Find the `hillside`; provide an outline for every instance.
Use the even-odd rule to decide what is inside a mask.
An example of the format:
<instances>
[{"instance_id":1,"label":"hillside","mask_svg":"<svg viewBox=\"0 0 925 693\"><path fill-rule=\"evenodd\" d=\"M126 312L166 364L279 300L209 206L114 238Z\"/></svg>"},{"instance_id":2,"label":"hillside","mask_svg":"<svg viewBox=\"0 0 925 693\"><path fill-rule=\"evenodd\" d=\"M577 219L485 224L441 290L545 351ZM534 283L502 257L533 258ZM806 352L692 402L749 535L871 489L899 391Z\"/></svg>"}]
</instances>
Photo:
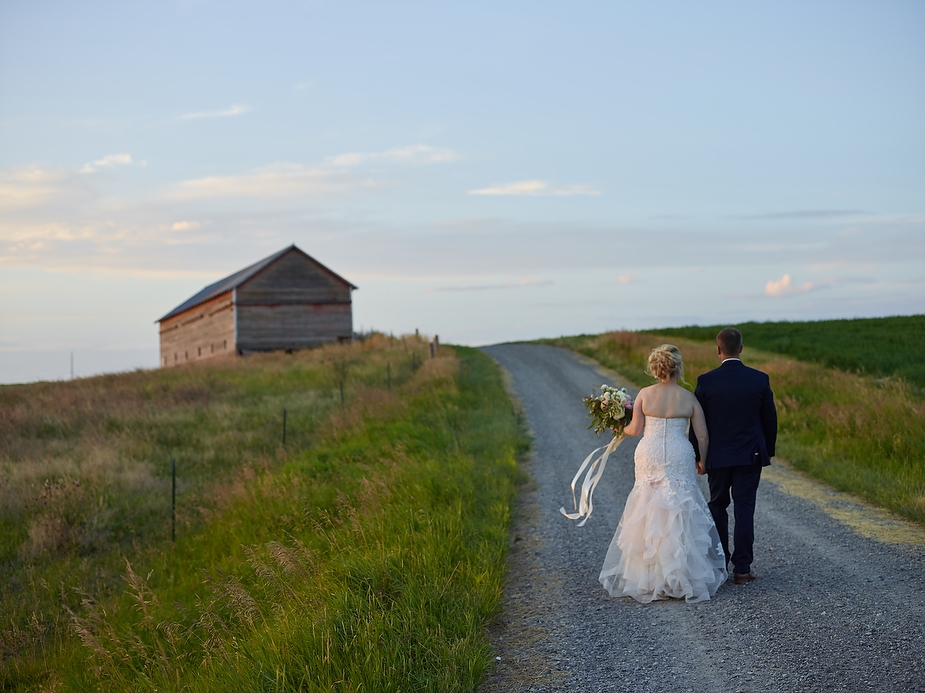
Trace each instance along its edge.
<instances>
[{"instance_id":1,"label":"hillside","mask_svg":"<svg viewBox=\"0 0 925 693\"><path fill-rule=\"evenodd\" d=\"M401 691L472 691L489 661L484 629L500 598L510 510L518 479L517 460L528 445L492 361L473 349L443 347L430 359L426 341L375 336L363 341L311 350L218 360L177 368L0 388L0 690L152 690ZM176 538L173 542L171 461L176 460Z\"/></svg>"},{"instance_id":2,"label":"hillside","mask_svg":"<svg viewBox=\"0 0 925 693\"><path fill-rule=\"evenodd\" d=\"M747 348L753 348L794 357L800 360L819 363L850 372L858 372L880 377L900 377L920 388L925 388L925 315L914 315L864 319L834 320L803 322L749 322L732 325L741 330ZM647 333L681 337L701 341L712 341L723 325L652 329Z\"/></svg>"}]
</instances>

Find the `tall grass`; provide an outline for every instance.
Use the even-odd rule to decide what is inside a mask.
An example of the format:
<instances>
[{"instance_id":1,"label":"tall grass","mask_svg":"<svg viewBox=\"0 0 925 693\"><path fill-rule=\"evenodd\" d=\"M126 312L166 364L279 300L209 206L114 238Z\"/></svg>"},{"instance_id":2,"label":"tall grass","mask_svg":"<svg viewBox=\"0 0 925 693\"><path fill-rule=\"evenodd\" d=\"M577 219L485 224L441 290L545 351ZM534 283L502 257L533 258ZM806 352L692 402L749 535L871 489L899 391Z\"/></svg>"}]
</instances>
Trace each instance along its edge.
<instances>
[{"instance_id":1,"label":"tall grass","mask_svg":"<svg viewBox=\"0 0 925 693\"><path fill-rule=\"evenodd\" d=\"M778 455L792 465L844 491L854 493L917 522L925 523L925 404L919 391L900 379L881 380L746 347L742 359L769 374L779 414ZM714 341L695 341L672 334L617 332L598 335L585 335L545 341L575 350L601 362L641 386L654 382L644 371L648 351L660 344L668 341L680 347L684 358L685 377L691 388L700 374L719 365ZM753 342L748 331L743 327L746 344Z\"/></svg>"},{"instance_id":2,"label":"tall grass","mask_svg":"<svg viewBox=\"0 0 925 693\"><path fill-rule=\"evenodd\" d=\"M168 499L171 458L177 458L181 495L211 489L181 507L184 526L213 511L218 498L213 489L244 465L260 467L272 464L280 451L283 406L288 408L289 447L302 445L313 439L316 427L340 401L340 380L345 381L348 397L352 388L386 383L388 362L397 386L412 374L412 358L422 363L425 344L408 339L402 348L387 349L372 342L287 354L278 353L204 363L197 366L105 376L74 381L0 387L0 528L0 564L31 557L39 561L74 550L85 553L108 547L113 542L130 543L136 538L164 537L163 510Z\"/></svg>"},{"instance_id":3,"label":"tall grass","mask_svg":"<svg viewBox=\"0 0 925 693\"><path fill-rule=\"evenodd\" d=\"M287 357L280 355L215 366L218 373L240 369L240 377L217 389L229 415L200 423L213 439L229 443L224 455L235 463L214 482L201 481L198 496L209 512L197 512L173 547L163 541L137 539L129 549L87 559L95 568L67 575L20 560L19 593L4 593L4 608L15 615L15 626L4 633L6 667L0 687L14 689L115 690L473 690L489 657L483 629L499 600L510 503L518 476L516 460L527 444L492 363L476 351L458 350L459 356L417 361L421 368L400 370L392 391L386 390L382 366L388 358L394 368L403 350L354 346ZM285 451L259 424L259 414L237 411L238 405L274 413L286 391L329 407L313 409L311 436ZM348 361L354 388L344 408L324 366L331 357ZM34 622L19 607L29 590L44 607ZM220 384L225 378L191 371L187 375ZM137 379L173 377L172 373L130 375Z\"/></svg>"}]
</instances>

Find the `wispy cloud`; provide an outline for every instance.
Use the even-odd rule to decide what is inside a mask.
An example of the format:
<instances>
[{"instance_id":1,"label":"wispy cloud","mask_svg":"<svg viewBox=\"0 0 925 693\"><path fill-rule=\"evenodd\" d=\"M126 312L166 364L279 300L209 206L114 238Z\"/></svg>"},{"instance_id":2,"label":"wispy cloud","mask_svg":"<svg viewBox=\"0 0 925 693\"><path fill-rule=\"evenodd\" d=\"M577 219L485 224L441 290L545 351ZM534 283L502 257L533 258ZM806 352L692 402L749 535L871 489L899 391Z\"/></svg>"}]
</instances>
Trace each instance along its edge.
<instances>
[{"instance_id":1,"label":"wispy cloud","mask_svg":"<svg viewBox=\"0 0 925 693\"><path fill-rule=\"evenodd\" d=\"M0 239L8 244L6 249L10 251L19 248L37 249L45 246L46 242L59 241L70 241L92 239L96 235L94 231L85 227L71 226L64 223L54 223L24 225L13 228L0 230Z\"/></svg>"},{"instance_id":2,"label":"wispy cloud","mask_svg":"<svg viewBox=\"0 0 925 693\"><path fill-rule=\"evenodd\" d=\"M199 229L202 225L201 222L195 221L188 221L187 220L172 223L171 230L180 232Z\"/></svg>"},{"instance_id":3,"label":"wispy cloud","mask_svg":"<svg viewBox=\"0 0 925 693\"><path fill-rule=\"evenodd\" d=\"M226 109L214 111L202 111L189 113L179 116L179 120L187 120L213 118L229 117L239 115L254 110L251 106L242 104L235 104Z\"/></svg>"},{"instance_id":4,"label":"wispy cloud","mask_svg":"<svg viewBox=\"0 0 925 693\"><path fill-rule=\"evenodd\" d=\"M188 180L180 183L174 197L185 200L215 198L274 198L293 197L307 194L340 190L347 188L350 184L345 177L337 172L315 167L311 168L294 164L276 164L257 169L254 173L235 176L214 176Z\"/></svg>"},{"instance_id":5,"label":"wispy cloud","mask_svg":"<svg viewBox=\"0 0 925 693\"><path fill-rule=\"evenodd\" d=\"M108 168L123 165L132 165L132 155L125 153L107 155L90 163L85 164L80 170L80 173L92 173L101 168Z\"/></svg>"},{"instance_id":6,"label":"wispy cloud","mask_svg":"<svg viewBox=\"0 0 925 693\"><path fill-rule=\"evenodd\" d=\"M485 291L495 290L516 289L537 286L546 286L554 283L550 280L543 280L536 278L529 278L516 282L497 284L471 285L459 286L429 287L424 290L427 292L462 292Z\"/></svg>"},{"instance_id":7,"label":"wispy cloud","mask_svg":"<svg viewBox=\"0 0 925 693\"><path fill-rule=\"evenodd\" d=\"M339 167L349 167L369 163L423 164L451 162L456 159L456 154L452 149L438 148L420 144L394 148L381 152L350 152L330 157L326 160L331 165Z\"/></svg>"},{"instance_id":8,"label":"wispy cloud","mask_svg":"<svg viewBox=\"0 0 925 693\"><path fill-rule=\"evenodd\" d=\"M828 287L831 284L827 282L822 283L808 282L798 286L794 284L791 275L785 273L780 279L768 281L765 286L765 295L774 297L778 297L806 293Z\"/></svg>"},{"instance_id":9,"label":"wispy cloud","mask_svg":"<svg viewBox=\"0 0 925 693\"><path fill-rule=\"evenodd\" d=\"M577 184L558 186L539 180L527 180L497 186L466 191L469 195L505 196L544 196L601 195L598 190L587 185Z\"/></svg>"},{"instance_id":10,"label":"wispy cloud","mask_svg":"<svg viewBox=\"0 0 925 693\"><path fill-rule=\"evenodd\" d=\"M82 200L86 201L94 196L92 189L88 186L85 178L76 174L74 170L60 168L50 169L37 166L22 166L0 169L0 211L8 217L0 220L10 222L9 215L14 212L23 212L29 210L43 209L47 212L53 207Z\"/></svg>"},{"instance_id":11,"label":"wispy cloud","mask_svg":"<svg viewBox=\"0 0 925 693\"><path fill-rule=\"evenodd\" d=\"M167 246L186 245L207 245L220 240L220 233L207 233L205 228L211 225L211 221L181 220L170 225L171 234L160 234L158 240Z\"/></svg>"},{"instance_id":12,"label":"wispy cloud","mask_svg":"<svg viewBox=\"0 0 925 693\"><path fill-rule=\"evenodd\" d=\"M362 179L348 173L348 169L368 163L407 164L427 164L453 161L456 157L454 150L435 148L424 144L393 148L382 152L352 152L329 157L322 164L310 167L298 164L278 163L258 169L252 173L235 176L214 176L184 181L179 184L175 197L182 199L225 198L237 197L256 198L262 197L277 198L361 188L372 189L382 187L382 183L369 179Z\"/></svg>"}]
</instances>

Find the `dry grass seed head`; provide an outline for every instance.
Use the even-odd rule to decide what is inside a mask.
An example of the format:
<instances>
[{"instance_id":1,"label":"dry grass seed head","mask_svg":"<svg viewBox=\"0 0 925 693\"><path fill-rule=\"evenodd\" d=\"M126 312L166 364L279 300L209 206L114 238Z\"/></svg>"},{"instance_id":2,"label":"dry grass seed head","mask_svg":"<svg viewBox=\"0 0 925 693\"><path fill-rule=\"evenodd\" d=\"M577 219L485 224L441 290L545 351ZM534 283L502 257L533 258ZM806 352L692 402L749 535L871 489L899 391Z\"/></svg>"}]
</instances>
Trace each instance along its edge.
<instances>
[{"instance_id":1,"label":"dry grass seed head","mask_svg":"<svg viewBox=\"0 0 925 693\"><path fill-rule=\"evenodd\" d=\"M337 494L334 503L336 512L332 516L332 520L336 522L339 526L347 522L352 522L356 520L357 510L346 495L341 489L337 489Z\"/></svg>"},{"instance_id":2,"label":"dry grass seed head","mask_svg":"<svg viewBox=\"0 0 925 693\"><path fill-rule=\"evenodd\" d=\"M285 574L292 575L304 576L307 572L304 565L299 561L296 553L290 549L282 545L275 541L271 541L267 545L271 555L278 566L282 568Z\"/></svg>"},{"instance_id":3,"label":"dry grass seed head","mask_svg":"<svg viewBox=\"0 0 925 693\"><path fill-rule=\"evenodd\" d=\"M306 513L308 517L308 523L315 533L324 539L330 549L336 549L339 543L337 533L334 531L339 524L327 509L307 508Z\"/></svg>"},{"instance_id":4,"label":"dry grass seed head","mask_svg":"<svg viewBox=\"0 0 925 693\"><path fill-rule=\"evenodd\" d=\"M178 662L184 659L188 658L188 653L181 652L180 647L182 637L185 631L183 626L179 623L170 621L163 621L158 623L156 627L158 631L163 632L170 648L169 662Z\"/></svg>"},{"instance_id":5,"label":"dry grass seed head","mask_svg":"<svg viewBox=\"0 0 925 693\"><path fill-rule=\"evenodd\" d=\"M201 629L206 636L199 640L203 655L202 664L205 667L211 666L212 658L224 652L225 637L228 633L228 627L218 613L213 608L214 600L207 605L201 600L197 599L197 605L200 616L193 624L193 629Z\"/></svg>"},{"instance_id":6,"label":"dry grass seed head","mask_svg":"<svg viewBox=\"0 0 925 693\"><path fill-rule=\"evenodd\" d=\"M205 575L205 583L210 586L213 596L209 611L216 605L223 604L227 607L230 613L239 623L251 628L261 614L256 600L245 590L237 576L231 575L226 576L218 570L219 579L212 577L207 571L203 571Z\"/></svg>"},{"instance_id":7,"label":"dry grass seed head","mask_svg":"<svg viewBox=\"0 0 925 693\"><path fill-rule=\"evenodd\" d=\"M5 661L9 658L12 658L29 649L35 644L41 642L45 632L44 627L38 628L32 627L31 621L29 630L19 628L15 623L0 631L0 661Z\"/></svg>"},{"instance_id":8,"label":"dry grass seed head","mask_svg":"<svg viewBox=\"0 0 925 693\"><path fill-rule=\"evenodd\" d=\"M81 618L67 606L63 607L70 618L70 625L83 645L89 649L99 658L100 663L92 668L97 679L101 679L117 670L115 657L102 643L96 633L106 632L107 640L113 643L114 650L117 654L122 648L121 643L110 625L106 622L106 612L102 608L98 608L88 596L84 595L81 601L88 613L88 618Z\"/></svg>"},{"instance_id":9,"label":"dry grass seed head","mask_svg":"<svg viewBox=\"0 0 925 693\"><path fill-rule=\"evenodd\" d=\"M275 582L277 578L275 574L266 563L262 560L252 546L241 545L250 566L255 572L259 576L267 580Z\"/></svg>"},{"instance_id":10,"label":"dry grass seed head","mask_svg":"<svg viewBox=\"0 0 925 693\"><path fill-rule=\"evenodd\" d=\"M159 605L156 595L146 582L150 579L152 573L149 572L145 579L135 573L129 561L126 559L126 578L132 598L135 600L137 610L144 615L146 620L151 618L152 606L155 610Z\"/></svg>"},{"instance_id":11,"label":"dry grass seed head","mask_svg":"<svg viewBox=\"0 0 925 693\"><path fill-rule=\"evenodd\" d=\"M294 545L298 553L298 561L304 568L306 572L310 574L315 572L317 568L314 553L300 540L293 538Z\"/></svg>"}]
</instances>

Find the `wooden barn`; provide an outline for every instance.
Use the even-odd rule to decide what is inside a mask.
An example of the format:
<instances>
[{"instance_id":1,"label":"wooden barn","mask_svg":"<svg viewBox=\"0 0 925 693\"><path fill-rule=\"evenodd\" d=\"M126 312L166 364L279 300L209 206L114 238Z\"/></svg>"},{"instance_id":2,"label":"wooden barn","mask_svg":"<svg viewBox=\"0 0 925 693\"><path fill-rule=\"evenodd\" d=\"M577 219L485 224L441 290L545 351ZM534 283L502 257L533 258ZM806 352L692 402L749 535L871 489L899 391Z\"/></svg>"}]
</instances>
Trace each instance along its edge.
<instances>
[{"instance_id":1,"label":"wooden barn","mask_svg":"<svg viewBox=\"0 0 925 693\"><path fill-rule=\"evenodd\" d=\"M349 341L353 334L351 293L356 287L293 245L207 287L159 319L161 367L172 366L225 354L311 347L330 342Z\"/></svg>"}]
</instances>

